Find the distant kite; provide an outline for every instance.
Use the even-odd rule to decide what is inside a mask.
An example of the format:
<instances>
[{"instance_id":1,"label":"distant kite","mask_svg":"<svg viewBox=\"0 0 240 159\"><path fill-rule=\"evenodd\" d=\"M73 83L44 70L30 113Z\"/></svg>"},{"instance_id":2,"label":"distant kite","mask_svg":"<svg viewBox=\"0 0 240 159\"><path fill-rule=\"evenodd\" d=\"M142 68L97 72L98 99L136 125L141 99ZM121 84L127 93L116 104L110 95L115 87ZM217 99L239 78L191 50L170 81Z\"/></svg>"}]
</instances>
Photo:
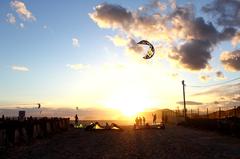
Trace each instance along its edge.
<instances>
[{"instance_id":1,"label":"distant kite","mask_svg":"<svg viewBox=\"0 0 240 159\"><path fill-rule=\"evenodd\" d=\"M77 110L80 108L76 107L76 111Z\"/></svg>"},{"instance_id":2,"label":"distant kite","mask_svg":"<svg viewBox=\"0 0 240 159\"><path fill-rule=\"evenodd\" d=\"M42 108L41 107L41 104L40 103L36 104L38 105L38 109Z\"/></svg>"},{"instance_id":3,"label":"distant kite","mask_svg":"<svg viewBox=\"0 0 240 159\"><path fill-rule=\"evenodd\" d=\"M142 40L136 44L148 45L149 47L149 48L146 55L142 58L146 59L151 59L149 58L153 57L154 53L155 55L155 50L153 45L149 42L146 40Z\"/></svg>"}]
</instances>

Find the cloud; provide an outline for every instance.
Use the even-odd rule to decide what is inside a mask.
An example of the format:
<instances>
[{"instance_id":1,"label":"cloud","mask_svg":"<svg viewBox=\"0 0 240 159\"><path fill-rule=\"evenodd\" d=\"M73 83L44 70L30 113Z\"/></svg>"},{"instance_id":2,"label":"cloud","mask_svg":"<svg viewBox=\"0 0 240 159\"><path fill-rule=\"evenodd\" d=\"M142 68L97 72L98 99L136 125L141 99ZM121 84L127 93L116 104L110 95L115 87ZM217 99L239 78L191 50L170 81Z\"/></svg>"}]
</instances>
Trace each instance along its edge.
<instances>
[{"instance_id":1,"label":"cloud","mask_svg":"<svg viewBox=\"0 0 240 159\"><path fill-rule=\"evenodd\" d=\"M234 84L230 84L226 85L213 88L208 89L208 90L193 94L192 96L206 96L215 95L217 97L221 97L221 100L226 100L231 97L231 98L236 95L240 93L239 92L240 83L236 83Z\"/></svg>"},{"instance_id":2,"label":"cloud","mask_svg":"<svg viewBox=\"0 0 240 159\"><path fill-rule=\"evenodd\" d=\"M72 43L73 47L79 47L80 46L79 43L79 39L77 38L72 38Z\"/></svg>"},{"instance_id":3,"label":"cloud","mask_svg":"<svg viewBox=\"0 0 240 159\"><path fill-rule=\"evenodd\" d=\"M202 81L209 81L210 80L210 76L208 75L201 75L200 78Z\"/></svg>"},{"instance_id":4,"label":"cloud","mask_svg":"<svg viewBox=\"0 0 240 159\"><path fill-rule=\"evenodd\" d=\"M128 30L129 24L133 22L133 17L132 13L126 10L126 9L119 5L116 5L105 3L102 4L95 7L95 12L89 14L90 18L97 23L99 27L104 28L120 28L126 30Z\"/></svg>"},{"instance_id":5,"label":"cloud","mask_svg":"<svg viewBox=\"0 0 240 159\"><path fill-rule=\"evenodd\" d=\"M236 94L232 99L232 100L239 101L240 101L240 95L238 94Z\"/></svg>"},{"instance_id":6,"label":"cloud","mask_svg":"<svg viewBox=\"0 0 240 159\"><path fill-rule=\"evenodd\" d=\"M79 64L68 64L65 66L73 70L81 70L85 68L89 67L89 65Z\"/></svg>"},{"instance_id":7,"label":"cloud","mask_svg":"<svg viewBox=\"0 0 240 159\"><path fill-rule=\"evenodd\" d=\"M22 72L28 72L29 70L29 68L25 66L20 66L14 65L10 68L12 68L12 70Z\"/></svg>"},{"instance_id":8,"label":"cloud","mask_svg":"<svg viewBox=\"0 0 240 159\"><path fill-rule=\"evenodd\" d=\"M118 35L116 35L112 37L111 36L107 36L107 38L111 41L112 41L115 46L126 46L128 44L129 40L125 39L122 37Z\"/></svg>"},{"instance_id":9,"label":"cloud","mask_svg":"<svg viewBox=\"0 0 240 159\"><path fill-rule=\"evenodd\" d=\"M232 44L235 48L240 42L240 32L236 33L234 37L232 39Z\"/></svg>"},{"instance_id":10,"label":"cloud","mask_svg":"<svg viewBox=\"0 0 240 159\"><path fill-rule=\"evenodd\" d=\"M18 24L20 25L20 28L24 28L26 26L22 23Z\"/></svg>"},{"instance_id":11,"label":"cloud","mask_svg":"<svg viewBox=\"0 0 240 159\"><path fill-rule=\"evenodd\" d=\"M134 39L130 38L126 39L117 35L113 37L109 36L107 36L108 40L109 38L111 42L112 41L115 46L121 47L125 47L125 48L128 53L137 54L138 54L142 53L143 49L143 47L137 44L137 43Z\"/></svg>"},{"instance_id":12,"label":"cloud","mask_svg":"<svg viewBox=\"0 0 240 159\"><path fill-rule=\"evenodd\" d=\"M208 61L211 59L211 54L212 48L211 44L207 41L197 40L192 40L190 41L185 43L180 46L180 48L175 48L171 54L169 54L169 58L170 58L179 62L183 67L188 69L191 70L199 70L207 68L209 65Z\"/></svg>"},{"instance_id":13,"label":"cloud","mask_svg":"<svg viewBox=\"0 0 240 159\"><path fill-rule=\"evenodd\" d=\"M16 22L16 17L11 13L9 13L5 16L7 17L6 21L11 24L15 24Z\"/></svg>"},{"instance_id":14,"label":"cloud","mask_svg":"<svg viewBox=\"0 0 240 159\"><path fill-rule=\"evenodd\" d=\"M231 27L225 28L220 32L217 30L211 22L206 23L203 17L196 17L191 6L187 6L185 7L177 7L175 11L171 14L171 18L173 22L174 28L177 32L178 36L185 40L184 44L182 44L177 48L173 47L172 51L169 56L169 58L178 61L180 65L189 70L196 70L194 71L205 69L209 67L209 63L208 63L211 58L211 52L213 51L216 44L222 41L230 40L236 33L236 29Z\"/></svg>"},{"instance_id":15,"label":"cloud","mask_svg":"<svg viewBox=\"0 0 240 159\"><path fill-rule=\"evenodd\" d=\"M206 13L208 13L212 15L212 16L216 21L216 22L218 25L227 26L239 27L240 25L240 1L238 0L215 0L210 3L202 7L202 10Z\"/></svg>"},{"instance_id":16,"label":"cloud","mask_svg":"<svg viewBox=\"0 0 240 159\"><path fill-rule=\"evenodd\" d=\"M13 2L12 0L10 4L13 9L15 9L15 10L18 14L23 20L29 20L34 21L36 20L35 15L34 17L30 11L29 11L24 3L20 1L14 0Z\"/></svg>"},{"instance_id":17,"label":"cloud","mask_svg":"<svg viewBox=\"0 0 240 159\"><path fill-rule=\"evenodd\" d=\"M240 50L234 50L236 51L228 52L223 52L220 57L220 59L225 69L225 70L233 72L236 71L240 71Z\"/></svg>"},{"instance_id":18,"label":"cloud","mask_svg":"<svg viewBox=\"0 0 240 159\"><path fill-rule=\"evenodd\" d=\"M136 10L129 10L119 5L104 3L96 6L93 12L89 14L90 18L101 28L118 30L121 34L123 33L132 40L124 40L119 36L111 37L110 39L116 46L125 45L127 51L136 53L140 51L140 47L136 47L135 40L138 39L146 39L152 42L157 42L159 46L164 43L164 52L168 54L169 59L175 61L185 69L197 71L209 68L209 62L211 59L211 55L216 45L223 41L231 40L235 35L238 30L231 26L222 27L220 31L213 23L205 21L203 17L196 17L194 6L189 3L183 6L177 6L175 2L171 1L166 4L156 0L150 3L140 7Z\"/></svg>"},{"instance_id":19,"label":"cloud","mask_svg":"<svg viewBox=\"0 0 240 159\"><path fill-rule=\"evenodd\" d=\"M225 77L223 73L224 72L218 71L216 73L216 77L219 79L225 79Z\"/></svg>"},{"instance_id":20,"label":"cloud","mask_svg":"<svg viewBox=\"0 0 240 159\"><path fill-rule=\"evenodd\" d=\"M164 19L165 17L158 14L147 15L147 14L142 15L142 12L145 12L140 10L136 11L130 11L123 7L119 5L111 4L107 3L103 3L95 7L95 11L89 14L90 18L101 28L108 28L117 29L124 32L130 36L140 37L145 38L147 34L149 39L154 39L156 40L161 38L166 39L166 35L168 38L168 34L163 30L166 28L164 24Z\"/></svg>"},{"instance_id":21,"label":"cloud","mask_svg":"<svg viewBox=\"0 0 240 159\"><path fill-rule=\"evenodd\" d=\"M186 101L186 105L202 105L204 103L193 101ZM176 103L182 105L183 105L183 101L179 101L179 102Z\"/></svg>"},{"instance_id":22,"label":"cloud","mask_svg":"<svg viewBox=\"0 0 240 159\"><path fill-rule=\"evenodd\" d=\"M137 44L137 42L133 39L131 39L127 46L127 50L130 52L137 53L139 53L143 51L143 48Z\"/></svg>"}]
</instances>

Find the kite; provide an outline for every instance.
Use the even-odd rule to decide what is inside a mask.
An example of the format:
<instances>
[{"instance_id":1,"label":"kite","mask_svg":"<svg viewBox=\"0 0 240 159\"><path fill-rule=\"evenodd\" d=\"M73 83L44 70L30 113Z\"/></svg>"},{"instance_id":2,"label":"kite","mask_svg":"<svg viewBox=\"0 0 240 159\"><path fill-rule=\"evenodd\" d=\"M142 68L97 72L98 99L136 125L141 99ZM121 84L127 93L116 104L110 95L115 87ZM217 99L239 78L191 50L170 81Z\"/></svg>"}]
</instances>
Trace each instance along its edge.
<instances>
[{"instance_id":1,"label":"kite","mask_svg":"<svg viewBox=\"0 0 240 159\"><path fill-rule=\"evenodd\" d=\"M41 104L40 103L36 104L38 105L38 109L42 108L41 107Z\"/></svg>"},{"instance_id":2,"label":"kite","mask_svg":"<svg viewBox=\"0 0 240 159\"><path fill-rule=\"evenodd\" d=\"M154 53L155 55L155 50L153 45L149 42L146 40L142 40L136 44L148 45L149 47L149 48L146 55L142 58L146 59L151 59L149 58L153 57Z\"/></svg>"}]
</instances>

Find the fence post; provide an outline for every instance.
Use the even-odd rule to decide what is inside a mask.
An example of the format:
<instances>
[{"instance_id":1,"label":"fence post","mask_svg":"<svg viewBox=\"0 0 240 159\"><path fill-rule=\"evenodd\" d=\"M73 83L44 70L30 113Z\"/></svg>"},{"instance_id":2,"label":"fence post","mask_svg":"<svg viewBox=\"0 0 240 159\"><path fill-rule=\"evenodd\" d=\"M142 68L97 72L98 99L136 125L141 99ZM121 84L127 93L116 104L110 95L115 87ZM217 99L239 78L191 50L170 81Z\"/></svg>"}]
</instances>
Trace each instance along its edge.
<instances>
[{"instance_id":1,"label":"fence post","mask_svg":"<svg viewBox=\"0 0 240 159\"><path fill-rule=\"evenodd\" d=\"M207 119L208 117L208 107L207 109Z\"/></svg>"},{"instance_id":2,"label":"fence post","mask_svg":"<svg viewBox=\"0 0 240 159\"><path fill-rule=\"evenodd\" d=\"M235 107L234 105L234 117L237 117L236 105Z\"/></svg>"},{"instance_id":3,"label":"fence post","mask_svg":"<svg viewBox=\"0 0 240 159\"><path fill-rule=\"evenodd\" d=\"M219 107L219 119L221 119L221 107Z\"/></svg>"},{"instance_id":4,"label":"fence post","mask_svg":"<svg viewBox=\"0 0 240 159\"><path fill-rule=\"evenodd\" d=\"M198 119L199 117L199 108L197 109L198 113Z\"/></svg>"}]
</instances>

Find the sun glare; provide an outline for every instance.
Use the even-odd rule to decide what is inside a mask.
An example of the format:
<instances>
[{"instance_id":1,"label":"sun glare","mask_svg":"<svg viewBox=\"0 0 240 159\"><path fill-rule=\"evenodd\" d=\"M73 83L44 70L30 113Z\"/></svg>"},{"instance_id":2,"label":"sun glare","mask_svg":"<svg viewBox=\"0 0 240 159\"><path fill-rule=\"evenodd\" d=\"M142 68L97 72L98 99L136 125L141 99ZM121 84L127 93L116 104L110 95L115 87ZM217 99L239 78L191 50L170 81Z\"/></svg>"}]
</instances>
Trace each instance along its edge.
<instances>
[{"instance_id":1,"label":"sun glare","mask_svg":"<svg viewBox=\"0 0 240 159\"><path fill-rule=\"evenodd\" d=\"M146 94L147 93L142 93L145 91L141 90L131 89L132 90L127 89L129 90L122 90L113 94L108 100L106 104L107 107L115 108L119 110L127 117L132 117L136 115L138 115L136 114L143 111L147 108L151 106L150 100Z\"/></svg>"}]
</instances>

